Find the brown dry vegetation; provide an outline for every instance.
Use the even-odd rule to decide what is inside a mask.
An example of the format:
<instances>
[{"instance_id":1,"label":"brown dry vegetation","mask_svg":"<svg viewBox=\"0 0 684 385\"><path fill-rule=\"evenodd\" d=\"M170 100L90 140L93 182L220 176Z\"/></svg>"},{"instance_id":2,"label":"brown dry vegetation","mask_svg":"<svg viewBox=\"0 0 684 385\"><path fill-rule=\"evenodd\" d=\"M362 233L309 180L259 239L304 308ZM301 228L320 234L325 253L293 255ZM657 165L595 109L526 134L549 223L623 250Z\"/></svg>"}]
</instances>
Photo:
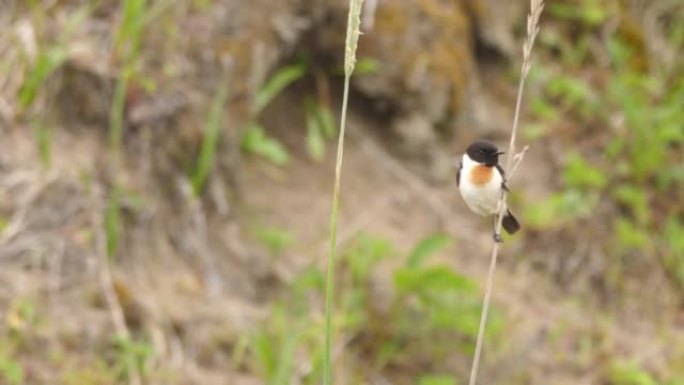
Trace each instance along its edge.
<instances>
[{"instance_id":1,"label":"brown dry vegetation","mask_svg":"<svg viewBox=\"0 0 684 385\"><path fill-rule=\"evenodd\" d=\"M331 143L320 162L308 155L305 99L337 110L347 2L341 0L49 1L0 0L0 355L0 384L115 384L139 381L145 384L318 384L323 325L323 297L318 282L324 259L334 159ZM684 11L676 1L554 1L543 19L521 141L532 146L513 184L512 200L526 231L506 241L495 285L494 314L480 372L481 384L684 384L684 246L684 184L681 172L684 129L682 64ZM380 1L359 46L360 69L354 79L343 179L340 236L342 255L337 302L335 352L336 384L464 384L472 351L472 331L491 242L491 224L467 212L452 183L454 159L471 139L485 137L503 145L511 119L525 7L489 0ZM453 327L430 323L441 305L421 305L418 293L407 293L396 283L412 248L433 234L445 234L454 242L442 245L428 265L447 266L461 281ZM202 193L193 194L193 181L215 98L227 86L215 156ZM280 166L240 149L245 128L256 121L289 152L290 162ZM258 112L253 102L269 80L294 62L306 73ZM121 147L115 145L117 90L123 82ZM127 20L125 4L143 4ZM440 382L430 375L452 376L455 382ZM360 268L354 260L380 258Z\"/></svg>"}]
</instances>

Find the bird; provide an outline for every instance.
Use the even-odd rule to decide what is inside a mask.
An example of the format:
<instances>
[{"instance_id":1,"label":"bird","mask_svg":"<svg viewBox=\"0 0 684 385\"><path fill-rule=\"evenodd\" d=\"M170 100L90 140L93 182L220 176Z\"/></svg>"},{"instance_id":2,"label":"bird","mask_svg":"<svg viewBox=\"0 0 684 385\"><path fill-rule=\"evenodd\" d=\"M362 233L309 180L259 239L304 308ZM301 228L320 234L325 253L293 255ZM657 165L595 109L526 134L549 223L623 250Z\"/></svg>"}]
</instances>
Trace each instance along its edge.
<instances>
[{"instance_id":1,"label":"bird","mask_svg":"<svg viewBox=\"0 0 684 385\"><path fill-rule=\"evenodd\" d=\"M482 216L496 215L499 201L504 190L509 192L506 182L504 169L498 164L499 156L505 153L488 141L479 140L470 144L463 155L456 173L456 183L462 197L469 208L474 212ZM515 234L521 227L518 221L506 206L504 216L502 220L502 226L508 234ZM498 244L503 241L496 228L493 237Z\"/></svg>"}]
</instances>

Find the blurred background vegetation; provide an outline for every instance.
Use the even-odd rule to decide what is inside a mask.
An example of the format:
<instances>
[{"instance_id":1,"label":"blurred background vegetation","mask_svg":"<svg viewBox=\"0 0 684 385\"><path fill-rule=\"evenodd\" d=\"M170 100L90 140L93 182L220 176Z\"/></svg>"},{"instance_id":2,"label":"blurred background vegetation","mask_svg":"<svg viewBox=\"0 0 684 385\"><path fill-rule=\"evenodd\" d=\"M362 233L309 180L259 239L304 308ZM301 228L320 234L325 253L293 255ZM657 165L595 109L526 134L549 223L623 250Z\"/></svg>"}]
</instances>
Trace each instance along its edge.
<instances>
[{"instance_id":1,"label":"blurred background vegetation","mask_svg":"<svg viewBox=\"0 0 684 385\"><path fill-rule=\"evenodd\" d=\"M92 0L0 0L0 281L0 384L315 384L321 382L324 268L347 6L344 0ZM619 385L684 384L684 3L677 0L550 0L544 12L527 89L520 142L531 147L514 181L512 202L525 230L505 242L479 379L486 384L596 384ZM483 0L366 0L357 68L353 82L348 143L344 165L336 299L334 365L338 384L464 384L469 370L491 242L491 223L468 213L453 184L454 162L471 140L483 137L504 146L508 139L525 27L526 2Z\"/></svg>"}]
</instances>

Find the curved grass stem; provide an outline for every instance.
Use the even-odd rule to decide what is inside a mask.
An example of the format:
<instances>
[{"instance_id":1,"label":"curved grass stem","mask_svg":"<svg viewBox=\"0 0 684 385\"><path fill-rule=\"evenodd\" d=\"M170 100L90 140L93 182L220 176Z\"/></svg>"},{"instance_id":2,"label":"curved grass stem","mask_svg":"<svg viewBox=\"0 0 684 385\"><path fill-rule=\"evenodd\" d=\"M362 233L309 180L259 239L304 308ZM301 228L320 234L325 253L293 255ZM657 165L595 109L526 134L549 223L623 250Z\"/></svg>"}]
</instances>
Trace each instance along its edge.
<instances>
[{"instance_id":1,"label":"curved grass stem","mask_svg":"<svg viewBox=\"0 0 684 385\"><path fill-rule=\"evenodd\" d=\"M521 74L519 82L513 122L510 139L506 168L508 181L512 178L514 172L522 160L527 147L519 154L515 155L515 142L517 135L521 107L525 82L531 66L531 53L534 42L539 31L539 19L544 6L544 0L530 0L530 13L527 19L527 36L523 46L523 62L521 68ZM493 283L500 246L498 242L494 241L487 278L475 350L469 380L469 385L475 385L481 357L483 342L493 288ZM506 192L503 188L498 205L494 234L500 234L506 207Z\"/></svg>"}]
</instances>

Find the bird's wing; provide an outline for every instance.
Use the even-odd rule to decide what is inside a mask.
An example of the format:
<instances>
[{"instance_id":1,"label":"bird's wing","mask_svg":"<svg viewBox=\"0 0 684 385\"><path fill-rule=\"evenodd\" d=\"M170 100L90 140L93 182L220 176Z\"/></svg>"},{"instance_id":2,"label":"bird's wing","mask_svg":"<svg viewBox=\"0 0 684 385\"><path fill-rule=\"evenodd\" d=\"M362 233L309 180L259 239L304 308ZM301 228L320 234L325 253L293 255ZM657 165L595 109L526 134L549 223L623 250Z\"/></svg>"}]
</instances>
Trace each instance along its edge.
<instances>
[{"instance_id":1,"label":"bird's wing","mask_svg":"<svg viewBox=\"0 0 684 385\"><path fill-rule=\"evenodd\" d=\"M457 187L460 187L460 179L461 173L463 166L463 164L462 159L459 163L459 165L456 174L456 181Z\"/></svg>"},{"instance_id":2,"label":"bird's wing","mask_svg":"<svg viewBox=\"0 0 684 385\"><path fill-rule=\"evenodd\" d=\"M499 164L496 164L496 169L498 170L502 177L502 188L508 192L510 191L507 186L506 183L505 171L504 170Z\"/></svg>"}]
</instances>

